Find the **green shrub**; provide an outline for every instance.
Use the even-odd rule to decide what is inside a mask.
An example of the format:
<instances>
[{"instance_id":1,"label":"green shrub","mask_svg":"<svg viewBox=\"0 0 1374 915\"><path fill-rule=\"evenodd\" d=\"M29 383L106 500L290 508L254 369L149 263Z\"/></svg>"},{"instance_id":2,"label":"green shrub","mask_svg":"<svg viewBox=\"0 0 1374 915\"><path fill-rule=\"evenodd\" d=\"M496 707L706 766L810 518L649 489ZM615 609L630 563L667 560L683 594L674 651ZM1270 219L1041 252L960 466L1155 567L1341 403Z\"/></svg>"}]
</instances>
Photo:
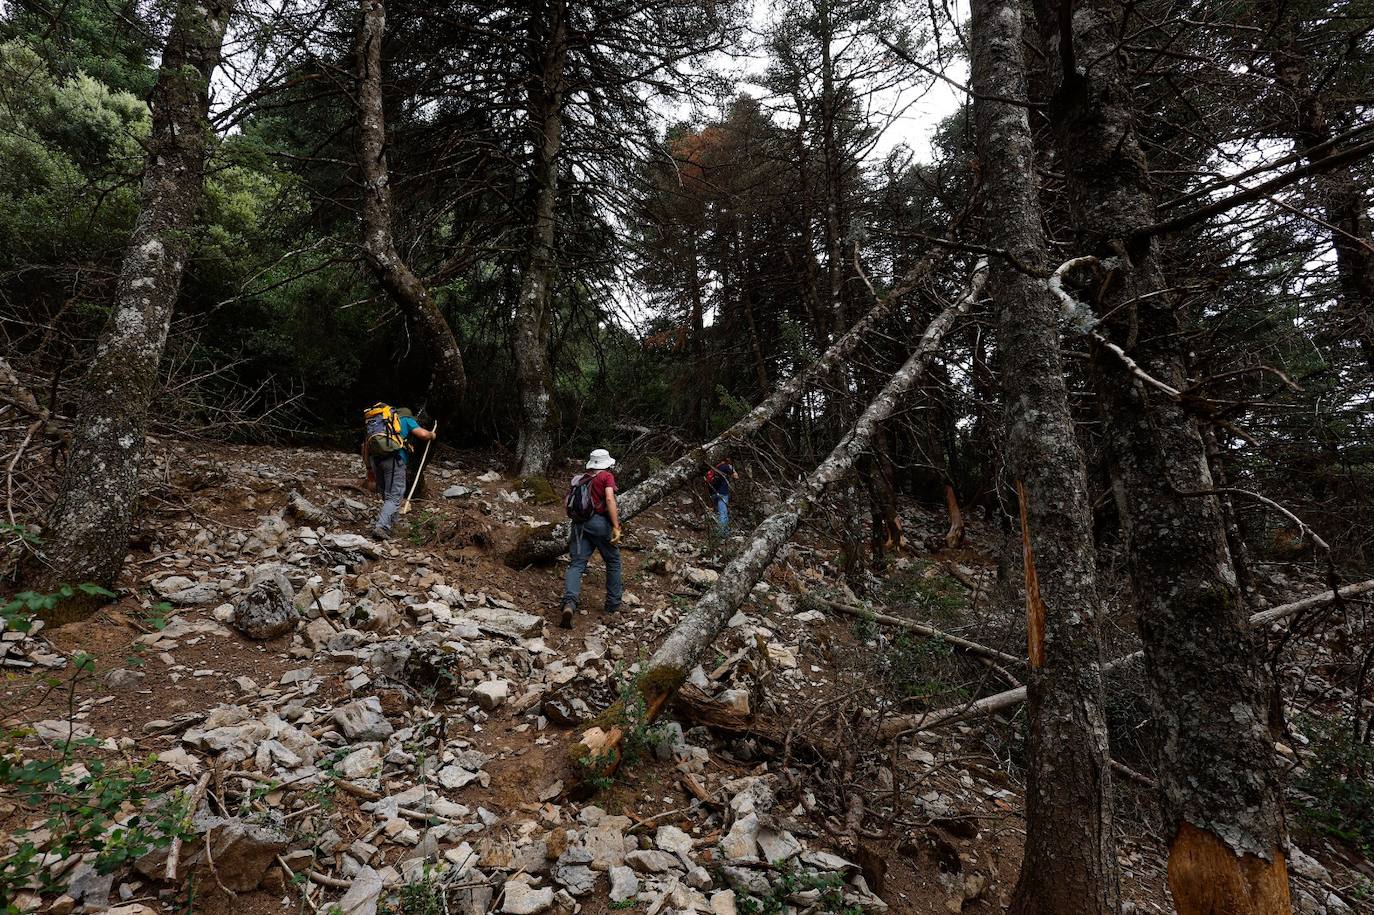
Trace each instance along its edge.
<instances>
[{"instance_id":1,"label":"green shrub","mask_svg":"<svg viewBox=\"0 0 1374 915\"><path fill-rule=\"evenodd\" d=\"M1315 738L1312 745L1313 755L1296 785L1305 796L1300 798L1299 814L1302 820L1317 831L1343 840L1358 848L1366 857L1374 852L1374 746L1356 739L1345 721L1327 722L1313 719L1304 722Z\"/></svg>"},{"instance_id":2,"label":"green shrub","mask_svg":"<svg viewBox=\"0 0 1374 915\"><path fill-rule=\"evenodd\" d=\"M55 755L27 755L18 744L33 733L31 728L19 727L0 734L0 794L6 794L43 817L37 830L22 828L13 831L14 853L0 865L0 900L4 900L7 913L18 912L14 901L22 891L35 888L46 893L61 889L43 862L45 852L63 859L94 852L96 870L102 874L114 872L156 848L166 848L176 837L191 838L190 811L183 792L156 792L152 786L152 757L141 761L99 758L93 751L101 742L89 737L59 742ZM54 594L20 593L0 606L0 613L9 628L28 632L35 615L80 592L91 595L114 596L94 585L64 586ZM95 676L94 657L80 652L74 656L66 680L54 676L41 680L42 687L74 694L78 684ZM34 834L43 829L51 836L40 844Z\"/></svg>"}]
</instances>

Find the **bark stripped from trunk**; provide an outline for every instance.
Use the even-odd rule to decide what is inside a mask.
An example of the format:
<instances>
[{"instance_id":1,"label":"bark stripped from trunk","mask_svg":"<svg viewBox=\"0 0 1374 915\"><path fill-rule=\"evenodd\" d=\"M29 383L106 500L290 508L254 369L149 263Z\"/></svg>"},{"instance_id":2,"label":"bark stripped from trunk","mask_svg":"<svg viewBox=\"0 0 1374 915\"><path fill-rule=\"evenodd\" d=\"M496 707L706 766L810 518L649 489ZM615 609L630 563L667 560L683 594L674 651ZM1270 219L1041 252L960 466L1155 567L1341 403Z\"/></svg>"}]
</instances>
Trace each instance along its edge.
<instances>
[{"instance_id":1,"label":"bark stripped from trunk","mask_svg":"<svg viewBox=\"0 0 1374 915\"><path fill-rule=\"evenodd\" d=\"M965 533L965 523L955 490L952 484L947 482L944 486L944 494L950 525L945 537L945 544L948 549L956 549L963 544Z\"/></svg>"},{"instance_id":2,"label":"bark stripped from trunk","mask_svg":"<svg viewBox=\"0 0 1374 915\"><path fill-rule=\"evenodd\" d=\"M211 74L219 63L233 0L182 0L178 3L151 99L152 123L138 216L123 259L111 316L99 339L93 363L84 382L61 488L45 524L45 541L27 578L34 590L51 591L60 584L112 586L123 564L136 503L150 404L183 271L191 229L201 197L207 151L212 134L208 122ZM79 596L53 611L52 622L65 622L88 615L98 606L95 599Z\"/></svg>"},{"instance_id":3,"label":"bark stripped from trunk","mask_svg":"<svg viewBox=\"0 0 1374 915\"><path fill-rule=\"evenodd\" d=\"M515 322L515 359L522 418L517 449L519 476L541 475L547 470L553 452L554 390L550 348L552 320L550 298L554 264L558 155L561 144L565 69L567 46L567 12L565 0L553 0L537 5L531 12L530 46L533 64L529 79L527 111L534 157L531 174L532 194L532 220L528 256L521 282Z\"/></svg>"},{"instance_id":4,"label":"bark stripped from trunk","mask_svg":"<svg viewBox=\"0 0 1374 915\"><path fill-rule=\"evenodd\" d=\"M386 14L384 0L363 0L357 46L359 129L358 163L364 184L363 202L363 248L366 260L384 288L400 304L408 321L416 328L430 359L429 410L441 419L456 416L465 388L465 374L460 347L440 308L397 251L392 231L393 213L388 170L382 90L382 51Z\"/></svg>"},{"instance_id":5,"label":"bark stripped from trunk","mask_svg":"<svg viewBox=\"0 0 1374 915\"><path fill-rule=\"evenodd\" d=\"M1107 418L1106 435L1118 471L1137 619L1145 649L1153 710L1162 734L1161 784L1172 832L1168 879L1181 915L1227 912L1241 915L1290 913L1284 854L1286 828L1265 718L1266 674L1239 597L1216 500L1180 498L1176 493L1213 489L1199 428L1177 400L1150 386L1104 345L1095 351L1096 386ZM1126 352L1153 380L1176 389L1186 387L1182 329L1151 241L1138 232L1155 221L1146 159L1135 136L1130 79L1117 45L1124 5L1118 0L1092 0L1075 5L1060 0L1037 7L1048 46L1062 63L1051 114L1080 248L1106 258L1108 274L1093 293L1099 337Z\"/></svg>"},{"instance_id":6,"label":"bark stripped from trunk","mask_svg":"<svg viewBox=\"0 0 1374 915\"><path fill-rule=\"evenodd\" d=\"M1020 873L1009 911L1015 915L1058 915L1120 911L1119 873L1114 841L1110 758L1103 702L1095 556L1085 462L1076 440L1059 340L1058 305L1043 281L999 258L993 264L989 286L1000 316L997 342L1006 413L1004 419L1005 453L1019 501L1027 626L1030 737L1026 843ZM975 0L972 7L975 121L992 245L1013 254L1019 264L1044 274L1046 245L1035 180L1034 153L1026 108L993 99L1027 99L1028 91L1024 60L1022 6L1011 0Z\"/></svg>"},{"instance_id":7,"label":"bark stripped from trunk","mask_svg":"<svg viewBox=\"0 0 1374 915\"><path fill-rule=\"evenodd\" d=\"M819 358L779 386L765 399L729 428L712 440L690 451L619 496L618 507L622 523L634 517L689 481L698 479L732 449L756 433L799 399L818 379L822 379L855 352L864 339L890 315L900 300L928 274L938 256L932 253L925 256L910 270L899 286L891 291ZM508 565L519 569L531 564L553 562L567 550L569 531L567 523L532 530L504 558Z\"/></svg>"},{"instance_id":8,"label":"bark stripped from trunk","mask_svg":"<svg viewBox=\"0 0 1374 915\"><path fill-rule=\"evenodd\" d=\"M920 379L946 333L958 317L968 311L981 294L987 275L987 264L980 261L966 294L942 312L926 329L916 349L823 462L793 492L781 510L760 522L739 554L729 564L709 591L687 612L649 660L637 683L646 721L652 721L697 664L718 635L807 515L827 492L849 475L881 426ZM622 729L617 726L608 732L600 727L591 727L569 753L591 776L614 770L619 760L617 751Z\"/></svg>"},{"instance_id":9,"label":"bark stripped from trunk","mask_svg":"<svg viewBox=\"0 0 1374 915\"><path fill-rule=\"evenodd\" d=\"M1033 670L1044 666L1045 646L1045 629L1046 607L1041 595L1032 542L1027 499L1024 483L1019 480L1016 485L1021 528L1021 535L1027 627L1027 660Z\"/></svg>"}]
</instances>

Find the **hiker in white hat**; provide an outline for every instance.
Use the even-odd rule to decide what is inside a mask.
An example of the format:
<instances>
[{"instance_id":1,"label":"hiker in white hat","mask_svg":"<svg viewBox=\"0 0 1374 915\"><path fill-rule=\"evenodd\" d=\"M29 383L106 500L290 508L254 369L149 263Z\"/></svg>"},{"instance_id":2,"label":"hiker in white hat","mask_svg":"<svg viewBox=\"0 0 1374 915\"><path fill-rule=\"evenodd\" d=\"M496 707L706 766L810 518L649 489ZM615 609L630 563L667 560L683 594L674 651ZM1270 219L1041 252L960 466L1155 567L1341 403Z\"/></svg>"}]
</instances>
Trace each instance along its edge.
<instances>
[{"instance_id":1,"label":"hiker in white hat","mask_svg":"<svg viewBox=\"0 0 1374 915\"><path fill-rule=\"evenodd\" d=\"M622 537L615 494L617 485L611 470L616 462L606 449L595 449L590 454L585 471L572 478L565 501L565 506L572 525L569 547L570 563L566 573L560 623L561 628L571 628L573 616L579 604L582 578L593 551L600 552L606 567L606 598L603 612L614 613L619 609L622 598L621 561L618 543Z\"/></svg>"}]
</instances>

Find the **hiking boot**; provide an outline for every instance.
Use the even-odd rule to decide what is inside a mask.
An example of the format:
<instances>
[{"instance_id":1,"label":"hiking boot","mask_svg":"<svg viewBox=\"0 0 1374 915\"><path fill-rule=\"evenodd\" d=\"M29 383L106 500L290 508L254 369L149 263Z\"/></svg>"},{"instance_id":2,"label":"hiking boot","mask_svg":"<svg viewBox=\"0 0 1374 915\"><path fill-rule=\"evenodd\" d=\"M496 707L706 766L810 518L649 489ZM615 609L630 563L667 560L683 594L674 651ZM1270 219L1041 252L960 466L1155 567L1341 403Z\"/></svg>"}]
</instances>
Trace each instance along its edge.
<instances>
[{"instance_id":1,"label":"hiking boot","mask_svg":"<svg viewBox=\"0 0 1374 915\"><path fill-rule=\"evenodd\" d=\"M571 602L565 602L562 606L559 627L565 629L572 629L573 616L577 606Z\"/></svg>"},{"instance_id":2,"label":"hiking boot","mask_svg":"<svg viewBox=\"0 0 1374 915\"><path fill-rule=\"evenodd\" d=\"M620 608L617 604L617 606L609 606L603 607L602 612L604 614L615 614L619 612Z\"/></svg>"},{"instance_id":3,"label":"hiking boot","mask_svg":"<svg viewBox=\"0 0 1374 915\"><path fill-rule=\"evenodd\" d=\"M374 538L380 541L388 541L391 537L391 530L380 527L374 527L372 530L372 534Z\"/></svg>"}]
</instances>

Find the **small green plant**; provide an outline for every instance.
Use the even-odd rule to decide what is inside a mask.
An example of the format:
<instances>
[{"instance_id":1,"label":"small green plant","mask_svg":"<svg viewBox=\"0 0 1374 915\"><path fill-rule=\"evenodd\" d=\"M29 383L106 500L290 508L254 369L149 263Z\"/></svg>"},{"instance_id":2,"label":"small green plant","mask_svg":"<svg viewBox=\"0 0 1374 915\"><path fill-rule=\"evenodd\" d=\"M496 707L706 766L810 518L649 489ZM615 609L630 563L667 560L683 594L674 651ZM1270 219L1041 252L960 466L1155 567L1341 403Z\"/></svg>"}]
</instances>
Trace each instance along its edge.
<instances>
[{"instance_id":1,"label":"small green plant","mask_svg":"<svg viewBox=\"0 0 1374 915\"><path fill-rule=\"evenodd\" d=\"M872 614L868 613L854 618L851 628L851 632L856 640L862 642L868 642L878 637L880 631L875 618Z\"/></svg>"},{"instance_id":2,"label":"small green plant","mask_svg":"<svg viewBox=\"0 0 1374 915\"><path fill-rule=\"evenodd\" d=\"M650 724L644 698L635 679L624 677L623 668L616 671L621 682L618 701L600 717L599 722L604 730L619 728L622 733L618 754L620 766L632 766L668 738L666 725ZM585 771L584 782L598 791L605 791L613 786L614 780L607 772L617 760L616 750L589 753L578 758L577 762Z\"/></svg>"},{"instance_id":3,"label":"small green plant","mask_svg":"<svg viewBox=\"0 0 1374 915\"><path fill-rule=\"evenodd\" d=\"M44 612L54 609L63 601L71 598L79 592L89 596L116 597L111 591L93 584L83 584L75 586L62 585L54 593L42 594L31 591L20 592L0 606L0 618L4 618L8 629L28 633L32 628L34 619Z\"/></svg>"},{"instance_id":4,"label":"small green plant","mask_svg":"<svg viewBox=\"0 0 1374 915\"><path fill-rule=\"evenodd\" d=\"M110 874L156 848L165 848L177 837L192 838L188 801L182 792L160 792L152 789L152 756L142 762L100 758L93 751L101 742L91 737L72 738L76 720L69 714L66 723L69 739L56 741L52 752L27 754L18 744L33 733L23 726L0 734L0 792L45 815L37 829L17 829L12 836L18 849L6 862L0 862L0 900L5 900L6 913L16 912L14 901L20 892L35 885L44 892L56 889L44 860L49 854L62 858L93 853L97 872ZM95 585L62 586L52 593L20 592L0 606L7 628L30 632L35 617L79 593L90 596L113 597L111 592ZM88 653L74 653L65 682L53 676L42 681L45 688L65 688L71 708L79 684L95 675L95 658ZM165 623L166 605L159 606L150 624L160 629ZM35 833L41 830L48 834L40 847Z\"/></svg>"},{"instance_id":5,"label":"small green plant","mask_svg":"<svg viewBox=\"0 0 1374 915\"><path fill-rule=\"evenodd\" d=\"M846 905L844 898L845 881L842 873L834 872L804 872L789 864L776 864L775 877L769 894L765 896L743 895L737 902L738 911L751 915L780 915L790 909L788 899L795 894L817 890L817 897L807 910L835 915L861 915L861 907L854 905Z\"/></svg>"},{"instance_id":6,"label":"small green plant","mask_svg":"<svg viewBox=\"0 0 1374 915\"><path fill-rule=\"evenodd\" d=\"M438 531L438 516L431 512L425 512L410 519L406 537L413 546L421 546L434 540Z\"/></svg>"},{"instance_id":7,"label":"small green plant","mask_svg":"<svg viewBox=\"0 0 1374 915\"><path fill-rule=\"evenodd\" d=\"M42 810L48 815L41 825L53 838L41 849L33 842L31 830L16 830L17 851L0 869L0 897L10 901L35 880L43 892L57 889L47 868L41 865L43 851L65 857L93 852L98 873L112 873L156 848L166 848L175 837L193 838L189 822L191 813L181 792L165 794L151 791L151 758L138 765L93 758L72 763L74 751L99 744L92 738L63 742L61 757L48 759L23 758L17 750L8 748L0 758L0 788L12 793L20 802ZM140 808L140 812L124 818L126 807ZM6 737L12 739L22 734L13 732Z\"/></svg>"},{"instance_id":8,"label":"small green plant","mask_svg":"<svg viewBox=\"0 0 1374 915\"><path fill-rule=\"evenodd\" d=\"M7 522L0 522L0 536L11 537L15 537L19 541L31 546L41 543L42 539L32 533L24 526Z\"/></svg>"},{"instance_id":9,"label":"small green plant","mask_svg":"<svg viewBox=\"0 0 1374 915\"><path fill-rule=\"evenodd\" d=\"M943 573L929 575L930 565L925 568L894 575L886 578L883 589L883 602L889 606L913 609L937 622L952 623L960 622L967 601L965 592L957 582Z\"/></svg>"},{"instance_id":10,"label":"small green plant","mask_svg":"<svg viewBox=\"0 0 1374 915\"><path fill-rule=\"evenodd\" d=\"M421 873L414 876L402 885L394 898L378 910L384 915L446 915L464 909L457 894L463 887L465 878L457 870L448 868L434 869L426 865Z\"/></svg>"},{"instance_id":11,"label":"small green plant","mask_svg":"<svg viewBox=\"0 0 1374 915\"><path fill-rule=\"evenodd\" d=\"M953 647L944 640L910 636L904 633L895 638L879 660L881 680L895 693L903 698L926 700L941 696L956 696L963 694L963 689L954 682L956 671Z\"/></svg>"},{"instance_id":12,"label":"small green plant","mask_svg":"<svg viewBox=\"0 0 1374 915\"><path fill-rule=\"evenodd\" d=\"M1296 785L1307 797L1301 802L1300 817L1317 831L1350 843L1367 856L1374 853L1374 746L1357 739L1346 722L1331 722L1309 719L1304 722L1314 737L1313 745L1314 754Z\"/></svg>"}]
</instances>

